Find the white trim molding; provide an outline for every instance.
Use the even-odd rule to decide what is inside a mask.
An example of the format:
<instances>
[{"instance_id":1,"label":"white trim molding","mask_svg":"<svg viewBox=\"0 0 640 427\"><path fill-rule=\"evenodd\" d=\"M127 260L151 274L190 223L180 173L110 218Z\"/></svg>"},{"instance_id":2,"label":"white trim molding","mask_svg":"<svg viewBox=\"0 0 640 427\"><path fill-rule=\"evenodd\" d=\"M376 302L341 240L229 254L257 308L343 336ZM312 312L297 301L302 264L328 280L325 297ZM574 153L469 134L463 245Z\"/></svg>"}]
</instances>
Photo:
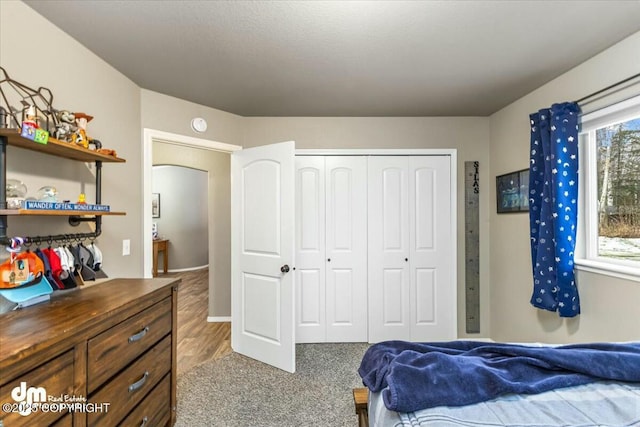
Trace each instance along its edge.
<instances>
[{"instance_id":1,"label":"white trim molding","mask_svg":"<svg viewBox=\"0 0 640 427\"><path fill-rule=\"evenodd\" d=\"M340 156L351 155L374 156L376 155L385 156L429 155L446 155L455 156L457 149L296 149L294 154L301 156L307 155L312 156L321 155L325 156L332 155Z\"/></svg>"},{"instance_id":2,"label":"white trim molding","mask_svg":"<svg viewBox=\"0 0 640 427\"><path fill-rule=\"evenodd\" d=\"M584 115L581 122L581 129L579 133L579 154L580 158L579 193L580 213L578 217L578 230L574 263L577 270L619 278L636 282L640 282L640 263L637 262L599 256L598 209L598 196L596 130L612 123L621 123L636 117L640 112L640 96L635 96L626 100Z\"/></svg>"},{"instance_id":3,"label":"white trim molding","mask_svg":"<svg viewBox=\"0 0 640 427\"><path fill-rule=\"evenodd\" d=\"M205 265L198 266L185 268L177 269L169 269L168 271L169 273L173 273L184 272L202 270L200 269L208 268L209 266L209 264L205 264Z\"/></svg>"},{"instance_id":4,"label":"white trim molding","mask_svg":"<svg viewBox=\"0 0 640 427\"><path fill-rule=\"evenodd\" d=\"M144 128L143 133L143 210L143 278L152 278L152 226L151 203L151 188L153 159L152 154L153 142L159 142L196 148L231 153L243 148L240 146L214 141L152 129Z\"/></svg>"},{"instance_id":5,"label":"white trim molding","mask_svg":"<svg viewBox=\"0 0 640 427\"><path fill-rule=\"evenodd\" d=\"M630 266L617 264L613 262L614 260L598 261L597 259L578 259L576 258L574 262L577 270L580 271L584 271L632 281L640 283L640 269Z\"/></svg>"},{"instance_id":6,"label":"white trim molding","mask_svg":"<svg viewBox=\"0 0 640 427\"><path fill-rule=\"evenodd\" d=\"M223 323L228 322L230 323L232 319L231 316L208 316L207 318L207 322L212 323Z\"/></svg>"}]
</instances>

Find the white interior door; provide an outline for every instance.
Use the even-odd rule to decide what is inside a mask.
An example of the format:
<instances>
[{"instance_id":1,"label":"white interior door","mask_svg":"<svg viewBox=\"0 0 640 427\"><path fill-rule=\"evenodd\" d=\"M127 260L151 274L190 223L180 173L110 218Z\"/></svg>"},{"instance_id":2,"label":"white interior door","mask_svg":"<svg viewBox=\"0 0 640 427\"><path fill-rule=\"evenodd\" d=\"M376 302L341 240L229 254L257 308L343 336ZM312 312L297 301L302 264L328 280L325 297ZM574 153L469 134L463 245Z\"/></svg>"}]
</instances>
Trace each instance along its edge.
<instances>
[{"instance_id":1,"label":"white interior door","mask_svg":"<svg viewBox=\"0 0 640 427\"><path fill-rule=\"evenodd\" d=\"M370 156L368 162L368 203L369 287L368 291L369 333L369 343L395 339L410 340L410 288L409 248L408 177L408 156Z\"/></svg>"},{"instance_id":2,"label":"white interior door","mask_svg":"<svg viewBox=\"0 0 640 427\"><path fill-rule=\"evenodd\" d=\"M449 156L410 156L409 161L409 198L410 250L409 259L410 273L411 329L410 333L412 341L438 341L455 339L457 335L456 310L456 283L452 280L455 263L451 256L453 240L457 237L451 235L451 183L450 160Z\"/></svg>"},{"instance_id":3,"label":"white interior door","mask_svg":"<svg viewBox=\"0 0 640 427\"><path fill-rule=\"evenodd\" d=\"M326 260L326 300L327 342L367 342L367 309L366 305L367 285L367 158L363 156L326 156Z\"/></svg>"},{"instance_id":4,"label":"white interior door","mask_svg":"<svg viewBox=\"0 0 640 427\"><path fill-rule=\"evenodd\" d=\"M287 142L237 151L231 157L232 269L232 349L237 352L290 372L295 372L294 274L290 271L294 264L294 162L295 142Z\"/></svg>"},{"instance_id":5,"label":"white interior door","mask_svg":"<svg viewBox=\"0 0 640 427\"><path fill-rule=\"evenodd\" d=\"M367 233L366 156L296 156L296 343L338 342L367 342L367 311L366 307L367 281Z\"/></svg>"},{"instance_id":6,"label":"white interior door","mask_svg":"<svg viewBox=\"0 0 640 427\"><path fill-rule=\"evenodd\" d=\"M451 255L456 236L452 234L452 188L451 161L449 156L371 156L369 160L369 232L369 342L397 339L416 341L434 341L455 339L457 334L456 327L456 284L454 279L455 258Z\"/></svg>"},{"instance_id":7,"label":"white interior door","mask_svg":"<svg viewBox=\"0 0 640 427\"><path fill-rule=\"evenodd\" d=\"M296 261L296 343L314 343L325 342L326 338L325 265L326 261L325 250L325 156L296 156Z\"/></svg>"}]
</instances>

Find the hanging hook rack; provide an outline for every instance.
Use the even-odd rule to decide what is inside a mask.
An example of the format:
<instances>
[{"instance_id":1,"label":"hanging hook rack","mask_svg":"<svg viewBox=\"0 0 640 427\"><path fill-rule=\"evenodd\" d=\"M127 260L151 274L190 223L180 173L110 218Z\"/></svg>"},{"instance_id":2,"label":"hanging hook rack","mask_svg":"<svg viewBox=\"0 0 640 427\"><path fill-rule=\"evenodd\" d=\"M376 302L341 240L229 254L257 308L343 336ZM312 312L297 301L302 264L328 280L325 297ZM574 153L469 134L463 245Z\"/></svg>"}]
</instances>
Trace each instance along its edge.
<instances>
[{"instance_id":1,"label":"hanging hook rack","mask_svg":"<svg viewBox=\"0 0 640 427\"><path fill-rule=\"evenodd\" d=\"M93 241L100 233L96 232L90 232L86 233L80 233L64 234L40 236L36 236L22 237L24 246L28 247L33 244L37 246L41 245L44 242L50 245L55 242L60 243L70 242L71 240L75 240L79 242L86 240L90 240ZM0 244L7 246L11 246L11 238L4 237L0 239Z\"/></svg>"}]
</instances>

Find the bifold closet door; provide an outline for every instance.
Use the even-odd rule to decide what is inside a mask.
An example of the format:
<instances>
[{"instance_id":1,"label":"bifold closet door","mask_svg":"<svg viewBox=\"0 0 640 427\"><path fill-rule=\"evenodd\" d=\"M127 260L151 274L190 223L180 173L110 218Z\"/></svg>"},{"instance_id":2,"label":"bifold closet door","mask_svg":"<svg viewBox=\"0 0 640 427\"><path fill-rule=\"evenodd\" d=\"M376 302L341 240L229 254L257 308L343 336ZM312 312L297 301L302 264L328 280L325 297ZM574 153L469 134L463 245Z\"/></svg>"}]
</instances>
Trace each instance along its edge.
<instances>
[{"instance_id":1,"label":"bifold closet door","mask_svg":"<svg viewBox=\"0 0 640 427\"><path fill-rule=\"evenodd\" d=\"M369 343L395 339L402 340L410 340L410 302L409 283L410 279L409 254L409 198L408 178L409 156L371 156L368 161L368 262L369 266L368 283Z\"/></svg>"},{"instance_id":2,"label":"bifold closet door","mask_svg":"<svg viewBox=\"0 0 640 427\"><path fill-rule=\"evenodd\" d=\"M367 202L367 189L366 157L358 156L297 156L296 161L297 169L296 192L296 227L297 231L296 266L297 297L296 312L296 342L367 342Z\"/></svg>"},{"instance_id":3,"label":"bifold closet door","mask_svg":"<svg viewBox=\"0 0 640 427\"><path fill-rule=\"evenodd\" d=\"M326 182L326 302L327 342L367 342L367 337L367 202L367 158L360 156L327 156L325 160Z\"/></svg>"},{"instance_id":4,"label":"bifold closet door","mask_svg":"<svg viewBox=\"0 0 640 427\"><path fill-rule=\"evenodd\" d=\"M324 157L310 156L296 156L295 211L296 242L295 247L296 268L295 272L296 300L296 342L301 343L326 342L325 285L325 166Z\"/></svg>"},{"instance_id":5,"label":"bifold closet door","mask_svg":"<svg viewBox=\"0 0 640 427\"><path fill-rule=\"evenodd\" d=\"M453 281L452 269L455 264L452 258L452 242L456 237L452 230L450 156L371 156L369 160L369 226L368 230L369 252L369 342L397 339L420 341L450 340L456 338L456 285Z\"/></svg>"}]
</instances>

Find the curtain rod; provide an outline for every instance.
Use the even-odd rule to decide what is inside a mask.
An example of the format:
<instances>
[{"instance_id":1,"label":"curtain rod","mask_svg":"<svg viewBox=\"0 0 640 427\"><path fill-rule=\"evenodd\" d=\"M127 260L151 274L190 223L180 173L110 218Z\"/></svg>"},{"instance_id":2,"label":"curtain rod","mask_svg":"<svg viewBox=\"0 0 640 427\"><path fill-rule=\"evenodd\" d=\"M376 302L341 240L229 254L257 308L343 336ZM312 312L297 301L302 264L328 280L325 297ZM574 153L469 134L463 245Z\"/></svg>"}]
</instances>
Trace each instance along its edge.
<instances>
[{"instance_id":1,"label":"curtain rod","mask_svg":"<svg viewBox=\"0 0 640 427\"><path fill-rule=\"evenodd\" d=\"M617 82L611 85L600 90L594 92L588 95L583 97L576 101L575 102L579 104L583 102L588 99L601 94L609 90L628 82L637 78L640 77L640 73L639 73L632 76Z\"/></svg>"}]
</instances>

